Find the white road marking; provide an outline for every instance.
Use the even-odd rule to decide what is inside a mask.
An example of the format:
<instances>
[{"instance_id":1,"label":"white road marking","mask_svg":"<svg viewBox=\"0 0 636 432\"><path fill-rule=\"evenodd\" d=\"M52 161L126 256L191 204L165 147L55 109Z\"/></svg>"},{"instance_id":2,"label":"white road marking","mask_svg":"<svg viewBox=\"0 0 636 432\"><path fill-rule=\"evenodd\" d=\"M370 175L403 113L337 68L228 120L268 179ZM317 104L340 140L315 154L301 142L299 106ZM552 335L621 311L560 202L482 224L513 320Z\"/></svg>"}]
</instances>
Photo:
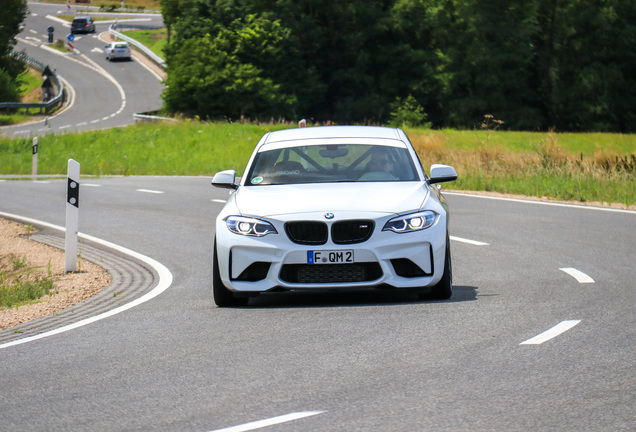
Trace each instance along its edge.
<instances>
[{"instance_id":1,"label":"white road marking","mask_svg":"<svg viewBox=\"0 0 636 432\"><path fill-rule=\"evenodd\" d=\"M159 194L163 194L165 192L161 191L154 190L142 189L138 189L135 191L147 193Z\"/></svg>"},{"instance_id":2,"label":"white road marking","mask_svg":"<svg viewBox=\"0 0 636 432\"><path fill-rule=\"evenodd\" d=\"M610 212L625 213L636 214L636 211L602 207L586 206L584 205L568 204L552 202L537 201L529 198L527 199L518 199L501 197L497 197L465 193L444 191L444 195L465 196L476 198L497 200L530 204L542 205L560 207L581 209L603 211Z\"/></svg>"},{"instance_id":3,"label":"white road marking","mask_svg":"<svg viewBox=\"0 0 636 432\"><path fill-rule=\"evenodd\" d=\"M34 34L37 34L38 32L36 30L31 29L28 31Z\"/></svg>"},{"instance_id":4,"label":"white road marking","mask_svg":"<svg viewBox=\"0 0 636 432\"><path fill-rule=\"evenodd\" d=\"M574 268L560 268L560 270L566 273L575 278L578 282L582 284L585 283L595 283L595 282L591 277L584 273Z\"/></svg>"},{"instance_id":5,"label":"white road marking","mask_svg":"<svg viewBox=\"0 0 636 432\"><path fill-rule=\"evenodd\" d=\"M37 47L39 43L39 41L38 39L38 43L36 43L29 41L29 40L18 37L16 37L17 40L24 43L32 46Z\"/></svg>"},{"instance_id":6,"label":"white road marking","mask_svg":"<svg viewBox=\"0 0 636 432\"><path fill-rule=\"evenodd\" d=\"M453 236L450 236L450 240L456 241L473 245L478 246L487 246L490 244L488 243L482 242L474 240L471 240Z\"/></svg>"},{"instance_id":7,"label":"white road marking","mask_svg":"<svg viewBox=\"0 0 636 432\"><path fill-rule=\"evenodd\" d=\"M227 202L226 200L218 199L212 199L211 201L213 202L225 204Z\"/></svg>"},{"instance_id":8,"label":"white road marking","mask_svg":"<svg viewBox=\"0 0 636 432\"><path fill-rule=\"evenodd\" d=\"M534 345L541 344L559 335L572 328L581 322L581 320L567 320L562 322L548 330L532 338L520 343L520 345Z\"/></svg>"},{"instance_id":9,"label":"white road marking","mask_svg":"<svg viewBox=\"0 0 636 432\"><path fill-rule=\"evenodd\" d=\"M324 411L308 411L304 412L298 412L258 421L248 423L241 425L215 430L209 432L244 432L258 429L299 419L324 413Z\"/></svg>"},{"instance_id":10,"label":"white road marking","mask_svg":"<svg viewBox=\"0 0 636 432\"><path fill-rule=\"evenodd\" d=\"M101 187L101 185L99 184L83 183L81 183L81 186L92 187Z\"/></svg>"},{"instance_id":11,"label":"white road marking","mask_svg":"<svg viewBox=\"0 0 636 432\"><path fill-rule=\"evenodd\" d=\"M88 318L69 325L36 335L17 340L0 345L0 349L29 342L75 329L114 315L132 308L152 299L162 293L171 286L173 279L171 272L164 266L155 260L139 253L107 241L88 235L82 233L78 233L79 237L102 245L139 260L151 266L157 273L159 277L159 283L149 292L133 301L116 308L93 317ZM61 231L65 231L64 227L51 224L45 222L8 213L0 212L0 216L6 217L20 221L24 223L44 226Z\"/></svg>"}]
</instances>

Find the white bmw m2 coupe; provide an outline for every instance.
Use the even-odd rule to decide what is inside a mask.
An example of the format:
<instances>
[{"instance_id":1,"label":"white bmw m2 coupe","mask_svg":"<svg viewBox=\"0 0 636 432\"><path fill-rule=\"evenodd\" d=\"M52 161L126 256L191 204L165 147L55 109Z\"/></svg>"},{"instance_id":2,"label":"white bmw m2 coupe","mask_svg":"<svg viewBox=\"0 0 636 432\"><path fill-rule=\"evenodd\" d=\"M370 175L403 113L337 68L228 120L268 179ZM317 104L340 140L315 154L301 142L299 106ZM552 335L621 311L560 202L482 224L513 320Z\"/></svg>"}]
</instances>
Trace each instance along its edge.
<instances>
[{"instance_id":1,"label":"white bmw m2 coupe","mask_svg":"<svg viewBox=\"0 0 636 432\"><path fill-rule=\"evenodd\" d=\"M452 267L449 240L449 216L447 203L436 184L455 180L458 175L452 166L433 164L427 176L406 134L401 129L361 126L328 126L291 129L266 133L256 147L239 182L234 170L221 171L213 177L212 185L233 191L216 220L216 234L214 244L213 290L215 303L221 307L246 305L249 297L267 292L313 290L344 290L359 288L406 289L417 293L421 298L448 299L452 294Z\"/></svg>"}]
</instances>

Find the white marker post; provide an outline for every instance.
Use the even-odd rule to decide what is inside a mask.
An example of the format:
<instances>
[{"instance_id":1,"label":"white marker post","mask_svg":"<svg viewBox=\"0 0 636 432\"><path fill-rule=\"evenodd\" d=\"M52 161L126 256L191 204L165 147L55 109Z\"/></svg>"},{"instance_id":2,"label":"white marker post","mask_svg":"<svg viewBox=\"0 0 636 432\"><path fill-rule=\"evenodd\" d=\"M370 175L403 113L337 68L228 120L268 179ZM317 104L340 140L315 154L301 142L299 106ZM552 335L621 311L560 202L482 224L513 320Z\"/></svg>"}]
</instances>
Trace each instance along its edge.
<instances>
[{"instance_id":1,"label":"white marker post","mask_svg":"<svg viewBox=\"0 0 636 432\"><path fill-rule=\"evenodd\" d=\"M37 181L37 175L38 153L38 137L34 137L33 140L33 152L32 171L32 175L33 181Z\"/></svg>"},{"instance_id":2,"label":"white marker post","mask_svg":"<svg viewBox=\"0 0 636 432\"><path fill-rule=\"evenodd\" d=\"M79 203L79 192L80 164L72 159L68 159L68 166L67 193L66 216L65 253L65 273L77 271L78 239Z\"/></svg>"}]
</instances>

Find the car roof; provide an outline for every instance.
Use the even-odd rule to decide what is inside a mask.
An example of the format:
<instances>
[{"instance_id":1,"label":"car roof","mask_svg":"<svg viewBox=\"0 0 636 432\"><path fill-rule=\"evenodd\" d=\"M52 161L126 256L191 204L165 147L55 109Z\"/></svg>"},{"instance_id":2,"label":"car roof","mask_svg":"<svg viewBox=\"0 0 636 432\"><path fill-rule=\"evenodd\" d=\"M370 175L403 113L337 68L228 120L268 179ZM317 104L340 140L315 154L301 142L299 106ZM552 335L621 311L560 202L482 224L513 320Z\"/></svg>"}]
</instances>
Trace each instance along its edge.
<instances>
[{"instance_id":1,"label":"car roof","mask_svg":"<svg viewBox=\"0 0 636 432\"><path fill-rule=\"evenodd\" d=\"M266 144L287 141L291 141L313 139L354 138L387 139L398 140L408 142L406 136L402 130L394 128L374 126L323 126L316 127L288 129L270 132L263 137L261 143Z\"/></svg>"}]
</instances>

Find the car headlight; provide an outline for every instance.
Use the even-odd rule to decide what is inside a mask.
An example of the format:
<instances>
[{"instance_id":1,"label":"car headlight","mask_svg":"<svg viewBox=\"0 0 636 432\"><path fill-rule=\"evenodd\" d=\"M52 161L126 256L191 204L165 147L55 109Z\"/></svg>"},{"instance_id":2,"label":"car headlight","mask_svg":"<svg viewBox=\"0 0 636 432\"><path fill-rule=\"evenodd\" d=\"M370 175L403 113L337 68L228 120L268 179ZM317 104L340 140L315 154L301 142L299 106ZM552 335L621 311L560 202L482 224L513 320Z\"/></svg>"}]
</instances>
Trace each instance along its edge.
<instances>
[{"instance_id":1,"label":"car headlight","mask_svg":"<svg viewBox=\"0 0 636 432\"><path fill-rule=\"evenodd\" d=\"M227 227L231 232L242 235L261 237L270 234L277 234L277 231L271 223L262 220L237 216L229 216L226 220Z\"/></svg>"},{"instance_id":2,"label":"car headlight","mask_svg":"<svg viewBox=\"0 0 636 432\"><path fill-rule=\"evenodd\" d=\"M397 217L390 220L384 226L383 231L392 231L398 233L404 233L422 230L428 228L434 224L438 216L438 214L432 211L425 211L411 214Z\"/></svg>"}]
</instances>

